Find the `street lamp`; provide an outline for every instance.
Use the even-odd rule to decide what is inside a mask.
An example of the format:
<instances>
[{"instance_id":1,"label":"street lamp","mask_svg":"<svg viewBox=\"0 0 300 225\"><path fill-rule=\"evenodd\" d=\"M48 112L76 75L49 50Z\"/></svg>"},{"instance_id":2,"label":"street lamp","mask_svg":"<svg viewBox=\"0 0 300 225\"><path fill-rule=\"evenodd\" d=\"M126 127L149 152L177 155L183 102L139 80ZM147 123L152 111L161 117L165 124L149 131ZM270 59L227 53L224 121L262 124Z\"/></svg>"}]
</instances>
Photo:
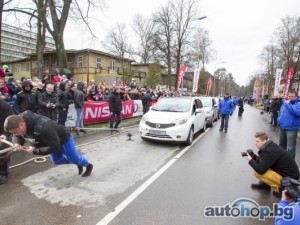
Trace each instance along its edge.
<instances>
[{"instance_id":1,"label":"street lamp","mask_svg":"<svg viewBox=\"0 0 300 225\"><path fill-rule=\"evenodd\" d=\"M214 73L213 87L213 96L215 96L215 78L216 78ZM214 72L215 74L216 70L217 65L227 63L225 62L219 62L215 64Z\"/></svg>"}]
</instances>

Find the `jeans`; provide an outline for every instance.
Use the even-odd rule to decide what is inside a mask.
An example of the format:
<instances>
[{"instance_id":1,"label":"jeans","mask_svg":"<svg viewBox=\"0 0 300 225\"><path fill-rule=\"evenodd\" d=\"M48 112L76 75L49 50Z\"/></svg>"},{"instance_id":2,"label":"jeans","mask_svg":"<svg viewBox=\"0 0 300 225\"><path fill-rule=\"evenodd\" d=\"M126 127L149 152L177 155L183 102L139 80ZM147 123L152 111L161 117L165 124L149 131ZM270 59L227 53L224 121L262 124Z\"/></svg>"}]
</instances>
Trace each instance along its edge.
<instances>
[{"instance_id":1,"label":"jeans","mask_svg":"<svg viewBox=\"0 0 300 225\"><path fill-rule=\"evenodd\" d=\"M113 128L117 129L119 124L120 124L121 120L122 120L121 115L121 111L117 112L113 112L111 115L110 120L110 126L111 130ZM117 121L113 127L113 125L115 117L116 115L117 117Z\"/></svg>"},{"instance_id":2,"label":"jeans","mask_svg":"<svg viewBox=\"0 0 300 225\"><path fill-rule=\"evenodd\" d=\"M76 109L77 116L76 123L76 127L79 128L83 128L83 109L81 108L77 108L79 109Z\"/></svg>"},{"instance_id":3,"label":"jeans","mask_svg":"<svg viewBox=\"0 0 300 225\"><path fill-rule=\"evenodd\" d=\"M288 130L280 128L279 146L287 150L290 155L295 159L296 152L297 134L298 131L296 130Z\"/></svg>"},{"instance_id":4,"label":"jeans","mask_svg":"<svg viewBox=\"0 0 300 225\"><path fill-rule=\"evenodd\" d=\"M58 123L64 125L65 127L65 123L67 119L68 109L64 110L59 110Z\"/></svg>"},{"instance_id":5,"label":"jeans","mask_svg":"<svg viewBox=\"0 0 300 225\"><path fill-rule=\"evenodd\" d=\"M79 154L78 153L75 147L74 141L72 135L71 134L67 142L61 146L59 150L54 153L50 154L50 158L54 164L58 165L65 164L74 164L85 167L89 164L88 160Z\"/></svg>"},{"instance_id":6,"label":"jeans","mask_svg":"<svg viewBox=\"0 0 300 225\"><path fill-rule=\"evenodd\" d=\"M228 126L229 114L221 114L221 125L220 129L223 130L225 128L226 131L228 128Z\"/></svg>"}]
</instances>

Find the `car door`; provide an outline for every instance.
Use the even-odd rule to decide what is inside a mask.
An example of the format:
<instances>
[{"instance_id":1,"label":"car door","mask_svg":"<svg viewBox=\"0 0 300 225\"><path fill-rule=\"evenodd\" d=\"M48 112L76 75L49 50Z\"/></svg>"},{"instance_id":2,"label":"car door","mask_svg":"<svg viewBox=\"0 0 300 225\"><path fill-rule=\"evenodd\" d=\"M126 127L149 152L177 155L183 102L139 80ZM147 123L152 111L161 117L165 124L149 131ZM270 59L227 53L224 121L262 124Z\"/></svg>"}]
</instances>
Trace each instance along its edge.
<instances>
[{"instance_id":1,"label":"car door","mask_svg":"<svg viewBox=\"0 0 300 225\"><path fill-rule=\"evenodd\" d=\"M205 113L202 103L200 99L195 99L195 104L197 109L201 109L202 110L201 113L197 113L195 118L195 122L197 129L196 127L195 132L198 132L203 126L203 124L205 120Z\"/></svg>"},{"instance_id":2,"label":"car door","mask_svg":"<svg viewBox=\"0 0 300 225\"><path fill-rule=\"evenodd\" d=\"M214 114L213 112L214 116L213 121L215 121L218 117L218 106L215 99L213 97L212 99L212 104L213 110Z\"/></svg>"}]
</instances>

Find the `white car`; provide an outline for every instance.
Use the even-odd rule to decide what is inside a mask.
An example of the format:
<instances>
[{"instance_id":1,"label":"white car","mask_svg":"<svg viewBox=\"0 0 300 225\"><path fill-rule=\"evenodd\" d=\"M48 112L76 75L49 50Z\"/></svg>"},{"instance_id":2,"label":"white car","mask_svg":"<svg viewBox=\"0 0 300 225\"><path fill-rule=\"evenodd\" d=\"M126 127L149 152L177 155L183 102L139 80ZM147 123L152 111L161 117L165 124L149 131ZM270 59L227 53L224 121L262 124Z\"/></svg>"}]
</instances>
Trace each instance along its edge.
<instances>
[{"instance_id":1,"label":"white car","mask_svg":"<svg viewBox=\"0 0 300 225\"><path fill-rule=\"evenodd\" d=\"M206 121L207 125L213 127L213 122L218 120L219 116L218 109L218 104L216 99L212 97L200 97L201 100L203 104L206 115Z\"/></svg>"},{"instance_id":2,"label":"white car","mask_svg":"<svg viewBox=\"0 0 300 225\"><path fill-rule=\"evenodd\" d=\"M191 145L194 138L194 134L201 130L203 133L206 128L205 111L202 103L199 97L167 97L158 100L158 101L142 118L139 125L139 132L143 140L165 141L170 142L183 142L187 145Z\"/></svg>"}]
</instances>

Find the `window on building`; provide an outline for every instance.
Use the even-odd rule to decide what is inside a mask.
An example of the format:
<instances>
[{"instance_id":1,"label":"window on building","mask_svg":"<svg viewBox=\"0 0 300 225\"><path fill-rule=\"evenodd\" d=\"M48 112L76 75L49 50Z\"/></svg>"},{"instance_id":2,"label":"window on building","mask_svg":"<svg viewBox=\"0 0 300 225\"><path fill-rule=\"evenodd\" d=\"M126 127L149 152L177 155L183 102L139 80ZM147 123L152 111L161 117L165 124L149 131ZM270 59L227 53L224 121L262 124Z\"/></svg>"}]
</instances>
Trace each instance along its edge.
<instances>
[{"instance_id":1,"label":"window on building","mask_svg":"<svg viewBox=\"0 0 300 225\"><path fill-rule=\"evenodd\" d=\"M110 72L114 72L115 70L115 61L114 60L110 60L110 67L109 68Z\"/></svg>"},{"instance_id":2,"label":"window on building","mask_svg":"<svg viewBox=\"0 0 300 225\"><path fill-rule=\"evenodd\" d=\"M21 64L18 64L17 67L17 72L21 72L22 71Z\"/></svg>"},{"instance_id":3,"label":"window on building","mask_svg":"<svg viewBox=\"0 0 300 225\"><path fill-rule=\"evenodd\" d=\"M102 58L100 57L96 57L96 68L101 68L102 66Z\"/></svg>"},{"instance_id":4,"label":"window on building","mask_svg":"<svg viewBox=\"0 0 300 225\"><path fill-rule=\"evenodd\" d=\"M83 56L78 56L77 66L79 67L83 67Z\"/></svg>"},{"instance_id":5,"label":"window on building","mask_svg":"<svg viewBox=\"0 0 300 225\"><path fill-rule=\"evenodd\" d=\"M26 63L26 72L29 72L30 70L30 63L28 63L30 62Z\"/></svg>"},{"instance_id":6,"label":"window on building","mask_svg":"<svg viewBox=\"0 0 300 225\"><path fill-rule=\"evenodd\" d=\"M48 60L44 60L44 67L43 65L44 69L45 70L49 70L49 65Z\"/></svg>"}]
</instances>

